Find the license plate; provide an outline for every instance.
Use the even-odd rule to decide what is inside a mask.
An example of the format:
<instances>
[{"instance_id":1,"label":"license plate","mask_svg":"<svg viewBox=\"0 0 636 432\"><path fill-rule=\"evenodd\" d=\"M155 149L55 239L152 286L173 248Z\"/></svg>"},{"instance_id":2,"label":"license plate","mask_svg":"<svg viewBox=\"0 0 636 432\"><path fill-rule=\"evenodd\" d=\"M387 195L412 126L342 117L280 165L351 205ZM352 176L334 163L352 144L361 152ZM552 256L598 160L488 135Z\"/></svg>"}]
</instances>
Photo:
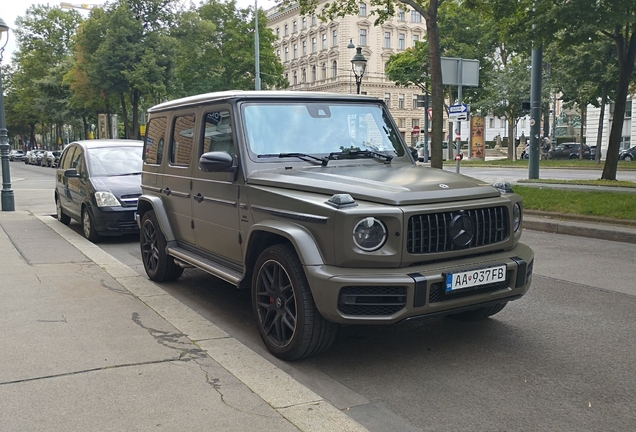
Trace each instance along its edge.
<instances>
[{"instance_id":1,"label":"license plate","mask_svg":"<svg viewBox=\"0 0 636 432\"><path fill-rule=\"evenodd\" d=\"M479 286L493 283L503 281L506 279L506 264L498 266L456 273L447 274L446 279L446 291L452 291Z\"/></svg>"}]
</instances>

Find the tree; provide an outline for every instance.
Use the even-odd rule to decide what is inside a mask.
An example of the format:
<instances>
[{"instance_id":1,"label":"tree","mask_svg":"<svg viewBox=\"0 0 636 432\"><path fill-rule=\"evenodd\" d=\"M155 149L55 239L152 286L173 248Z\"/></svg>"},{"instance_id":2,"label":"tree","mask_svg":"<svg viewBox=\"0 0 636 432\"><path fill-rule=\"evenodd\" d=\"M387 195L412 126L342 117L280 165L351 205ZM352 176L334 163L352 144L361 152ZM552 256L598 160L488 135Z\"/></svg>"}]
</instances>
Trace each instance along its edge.
<instances>
[{"instance_id":1,"label":"tree","mask_svg":"<svg viewBox=\"0 0 636 432\"><path fill-rule=\"evenodd\" d=\"M625 113L626 103L630 83L633 78L636 56L636 3L632 0L619 0L596 2L585 0L542 0L537 3L538 17L537 24L541 30L536 36L548 40L554 36L565 47L601 37L609 38L615 46L617 55L618 77L616 86L614 110L605 164L601 179L616 180L617 165Z\"/></svg>"},{"instance_id":2,"label":"tree","mask_svg":"<svg viewBox=\"0 0 636 432\"><path fill-rule=\"evenodd\" d=\"M179 43L176 75L182 88L178 92L181 96L232 89L254 90L255 64L255 46L253 9L237 9L235 1L222 2L210 0L197 9L188 11L180 15L178 24L172 33ZM277 87L282 88L286 87L283 75L284 68L273 50L274 34L266 25L267 21L263 11L259 11L259 35L260 65L263 88Z\"/></svg>"}]
</instances>

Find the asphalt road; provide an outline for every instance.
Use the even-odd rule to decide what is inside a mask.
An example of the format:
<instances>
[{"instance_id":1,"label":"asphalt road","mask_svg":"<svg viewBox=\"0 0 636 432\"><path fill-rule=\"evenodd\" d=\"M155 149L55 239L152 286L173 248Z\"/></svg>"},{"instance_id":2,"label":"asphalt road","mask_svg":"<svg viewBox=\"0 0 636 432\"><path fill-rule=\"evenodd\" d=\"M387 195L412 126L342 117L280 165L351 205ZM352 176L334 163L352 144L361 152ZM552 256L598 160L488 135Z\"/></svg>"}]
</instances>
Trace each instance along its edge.
<instances>
[{"instance_id":1,"label":"asphalt road","mask_svg":"<svg viewBox=\"0 0 636 432\"><path fill-rule=\"evenodd\" d=\"M373 431L636 431L636 373L632 363L636 355L636 287L632 275L636 245L526 231L521 239L535 249L536 259L532 288L524 298L510 304L492 319L477 323L464 323L445 318L409 322L387 327L353 326L341 328L334 347L322 356L292 363L282 362L270 356L261 342L252 318L248 295L198 270L188 269L177 282L162 284L165 290L274 363ZM52 196L54 170L12 163L13 188L16 192L16 209L30 209L39 214L54 212ZM143 273L136 237L106 239L100 246L116 258ZM501 178L503 171L479 169L471 174L487 181L488 176ZM29 190L35 202L22 201L20 190ZM72 224L80 236L80 224Z\"/></svg>"}]
</instances>

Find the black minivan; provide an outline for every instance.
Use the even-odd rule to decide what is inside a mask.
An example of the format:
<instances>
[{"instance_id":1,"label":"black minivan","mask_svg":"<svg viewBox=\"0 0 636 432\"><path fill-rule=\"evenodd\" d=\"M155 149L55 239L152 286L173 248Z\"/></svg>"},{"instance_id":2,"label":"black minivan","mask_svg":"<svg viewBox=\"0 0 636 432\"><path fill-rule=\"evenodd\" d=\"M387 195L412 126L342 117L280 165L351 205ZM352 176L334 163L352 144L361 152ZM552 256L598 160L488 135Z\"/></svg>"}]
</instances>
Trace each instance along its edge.
<instances>
[{"instance_id":1,"label":"black minivan","mask_svg":"<svg viewBox=\"0 0 636 432\"><path fill-rule=\"evenodd\" d=\"M143 142L132 140L101 140L74 141L63 150L56 174L55 200L58 220L68 225L72 217L81 223L85 237L91 241L96 242L103 236L119 235L138 232L139 228L134 217L137 207L138 198L141 194L141 179Z\"/></svg>"}]
</instances>

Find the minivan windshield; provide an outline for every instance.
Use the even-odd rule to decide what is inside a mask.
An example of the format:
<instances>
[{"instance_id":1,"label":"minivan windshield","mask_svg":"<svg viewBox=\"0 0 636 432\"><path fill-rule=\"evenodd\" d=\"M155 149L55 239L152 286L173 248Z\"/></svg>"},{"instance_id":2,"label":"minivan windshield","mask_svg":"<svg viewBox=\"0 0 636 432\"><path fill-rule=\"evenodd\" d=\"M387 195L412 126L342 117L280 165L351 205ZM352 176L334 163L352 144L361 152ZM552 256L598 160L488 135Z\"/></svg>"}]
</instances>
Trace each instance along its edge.
<instances>
[{"instance_id":1,"label":"minivan windshield","mask_svg":"<svg viewBox=\"0 0 636 432\"><path fill-rule=\"evenodd\" d=\"M87 159L89 170L91 176L112 176L121 175L140 174L142 170L142 146L134 146L128 147L119 146L115 147L101 147L88 149L88 157Z\"/></svg>"},{"instance_id":2,"label":"minivan windshield","mask_svg":"<svg viewBox=\"0 0 636 432\"><path fill-rule=\"evenodd\" d=\"M306 154L325 156L334 153L376 152L392 157L403 156L405 151L399 136L399 131L392 124L386 113L380 104L370 103L320 102L306 101L302 102L269 102L249 103L244 106L244 124L250 153L259 161L272 161L272 155L280 154L282 158L288 155Z\"/></svg>"}]
</instances>

